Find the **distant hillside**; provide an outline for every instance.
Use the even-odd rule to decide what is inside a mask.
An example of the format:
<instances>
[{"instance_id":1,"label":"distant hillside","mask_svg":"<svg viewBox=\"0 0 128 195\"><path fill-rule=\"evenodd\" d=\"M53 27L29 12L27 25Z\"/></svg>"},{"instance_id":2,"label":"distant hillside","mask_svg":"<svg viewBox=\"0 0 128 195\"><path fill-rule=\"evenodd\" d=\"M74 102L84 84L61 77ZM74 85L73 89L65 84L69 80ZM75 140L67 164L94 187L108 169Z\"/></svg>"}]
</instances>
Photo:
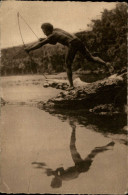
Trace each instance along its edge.
<instances>
[{"instance_id":1,"label":"distant hillside","mask_svg":"<svg viewBox=\"0 0 128 195\"><path fill-rule=\"evenodd\" d=\"M54 46L52 45L46 45L41 48L30 53L30 55L32 59L32 62L30 59L28 55L24 50L24 48L23 46L19 46L11 48L3 49L2 51L1 70L1 74L4 75L21 74L25 74L32 73L31 68L31 63L33 63L37 66L38 72L38 73L45 72L54 72L52 71L58 72L62 71L64 63L64 60L65 48L59 44ZM59 66L55 66L58 62Z\"/></svg>"},{"instance_id":2,"label":"distant hillside","mask_svg":"<svg viewBox=\"0 0 128 195\"><path fill-rule=\"evenodd\" d=\"M93 55L97 55L102 58L106 61L110 61L114 67L115 71L127 66L127 3L118 3L115 9L109 11L105 9L102 14L101 19L93 20L90 25L92 29L91 31L86 31L75 33L89 49L93 54ZM34 65L37 66L38 73L46 72L50 73L55 72L61 72L65 70L65 61L66 47L59 44L55 45L50 45L48 44L39 49L34 51L30 53L34 61ZM32 63L28 56L25 52L23 46L19 46L15 47L9 48L2 50L1 67L1 75L25 74L32 73L31 66ZM85 59L78 53L75 58L73 65L73 70L76 70L80 68L94 70L98 68L103 68L96 64L89 62Z\"/></svg>"}]
</instances>

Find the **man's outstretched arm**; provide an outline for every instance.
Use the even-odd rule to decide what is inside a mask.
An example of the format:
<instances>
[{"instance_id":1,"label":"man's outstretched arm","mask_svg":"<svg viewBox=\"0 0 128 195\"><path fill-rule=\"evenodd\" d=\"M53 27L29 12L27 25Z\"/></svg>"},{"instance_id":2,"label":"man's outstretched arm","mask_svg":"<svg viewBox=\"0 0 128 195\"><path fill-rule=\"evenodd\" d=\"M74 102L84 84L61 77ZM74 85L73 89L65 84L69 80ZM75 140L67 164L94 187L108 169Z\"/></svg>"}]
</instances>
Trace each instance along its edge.
<instances>
[{"instance_id":1,"label":"man's outstretched arm","mask_svg":"<svg viewBox=\"0 0 128 195\"><path fill-rule=\"evenodd\" d=\"M46 39L43 40L37 43L32 46L29 47L25 49L28 53L29 52L33 50L35 50L39 48L48 43L50 42Z\"/></svg>"}]
</instances>

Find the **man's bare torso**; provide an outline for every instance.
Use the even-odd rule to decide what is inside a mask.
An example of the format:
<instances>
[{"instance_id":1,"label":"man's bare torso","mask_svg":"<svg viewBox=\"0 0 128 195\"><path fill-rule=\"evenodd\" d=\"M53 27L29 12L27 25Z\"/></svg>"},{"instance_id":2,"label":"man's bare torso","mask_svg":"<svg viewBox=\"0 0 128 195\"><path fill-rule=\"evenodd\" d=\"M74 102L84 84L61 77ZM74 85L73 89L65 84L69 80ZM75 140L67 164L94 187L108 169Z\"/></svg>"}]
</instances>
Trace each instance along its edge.
<instances>
[{"instance_id":1,"label":"man's bare torso","mask_svg":"<svg viewBox=\"0 0 128 195\"><path fill-rule=\"evenodd\" d=\"M63 30L57 28L55 29L54 29L52 34L47 37L48 42L51 44L53 44L60 43L64 45L69 46L69 44L72 40L77 39L79 39L74 35L69 33Z\"/></svg>"}]
</instances>

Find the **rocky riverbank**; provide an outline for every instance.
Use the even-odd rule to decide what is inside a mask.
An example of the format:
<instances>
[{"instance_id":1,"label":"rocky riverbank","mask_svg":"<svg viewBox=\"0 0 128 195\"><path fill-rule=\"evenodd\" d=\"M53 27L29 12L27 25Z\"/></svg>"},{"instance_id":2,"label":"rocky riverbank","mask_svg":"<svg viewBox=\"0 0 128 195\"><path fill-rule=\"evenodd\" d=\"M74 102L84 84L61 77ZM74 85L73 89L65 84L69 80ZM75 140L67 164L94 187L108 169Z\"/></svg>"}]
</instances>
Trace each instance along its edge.
<instances>
[{"instance_id":1,"label":"rocky riverbank","mask_svg":"<svg viewBox=\"0 0 128 195\"><path fill-rule=\"evenodd\" d=\"M77 77L74 81L75 89L70 91L65 91L68 87L68 82L65 80L49 80L48 79L46 83L44 83L44 87L52 87L63 90L55 97L50 99L46 102L40 102L39 105L41 108L46 110L53 109L69 109L74 110L79 109L83 109L87 111L92 112L96 114L100 114L104 115L106 114L110 115L117 114L121 112L125 112L125 106L127 102L126 98L127 96L127 76L126 72L120 75L116 74L115 74L102 80L91 83L87 83L83 82L78 78Z\"/></svg>"}]
</instances>

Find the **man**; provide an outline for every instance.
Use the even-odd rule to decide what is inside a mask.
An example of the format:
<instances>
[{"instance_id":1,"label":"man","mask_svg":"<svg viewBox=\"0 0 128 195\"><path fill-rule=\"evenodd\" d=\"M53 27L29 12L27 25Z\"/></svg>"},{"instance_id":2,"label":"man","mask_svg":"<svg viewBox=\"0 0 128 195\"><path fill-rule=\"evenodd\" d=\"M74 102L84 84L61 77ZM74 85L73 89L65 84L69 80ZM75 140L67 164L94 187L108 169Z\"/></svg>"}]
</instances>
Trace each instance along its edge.
<instances>
[{"instance_id":1,"label":"man","mask_svg":"<svg viewBox=\"0 0 128 195\"><path fill-rule=\"evenodd\" d=\"M101 64L105 65L108 67L110 67L110 63L107 62L107 63L102 60L101 58L92 56L91 54L86 47L81 41L79 38L74 35L70 34L67 32L63 30L57 28L53 28L53 25L49 23L45 23L41 25L42 30L47 37L46 39L39 40L41 41L37 43L31 47L27 48L26 49L27 52L29 52L31 51L39 48L46 44L53 44L60 43L68 47L68 52L66 58L66 69L69 82L70 86L70 89L72 89L74 88L73 84L72 75L72 67L71 69L72 63L77 52L78 51L90 61L97 62Z\"/></svg>"},{"instance_id":2,"label":"man","mask_svg":"<svg viewBox=\"0 0 128 195\"><path fill-rule=\"evenodd\" d=\"M70 150L72 159L74 163L74 165L69 167L65 169L62 167L58 167L58 168L54 170L50 168L45 168L46 164L45 163L35 162L31 163L37 165L37 168L45 169L45 174L46 172L47 176L52 176L51 187L54 188L60 188L62 185L63 181L69 181L78 178L81 173L85 173L88 172L93 162L95 157L99 154L108 150L111 150L115 144L113 141L104 146L96 147L83 159L77 150L76 145L76 126L74 123L74 121L69 121L70 125L72 129L71 137L70 142Z\"/></svg>"}]
</instances>

